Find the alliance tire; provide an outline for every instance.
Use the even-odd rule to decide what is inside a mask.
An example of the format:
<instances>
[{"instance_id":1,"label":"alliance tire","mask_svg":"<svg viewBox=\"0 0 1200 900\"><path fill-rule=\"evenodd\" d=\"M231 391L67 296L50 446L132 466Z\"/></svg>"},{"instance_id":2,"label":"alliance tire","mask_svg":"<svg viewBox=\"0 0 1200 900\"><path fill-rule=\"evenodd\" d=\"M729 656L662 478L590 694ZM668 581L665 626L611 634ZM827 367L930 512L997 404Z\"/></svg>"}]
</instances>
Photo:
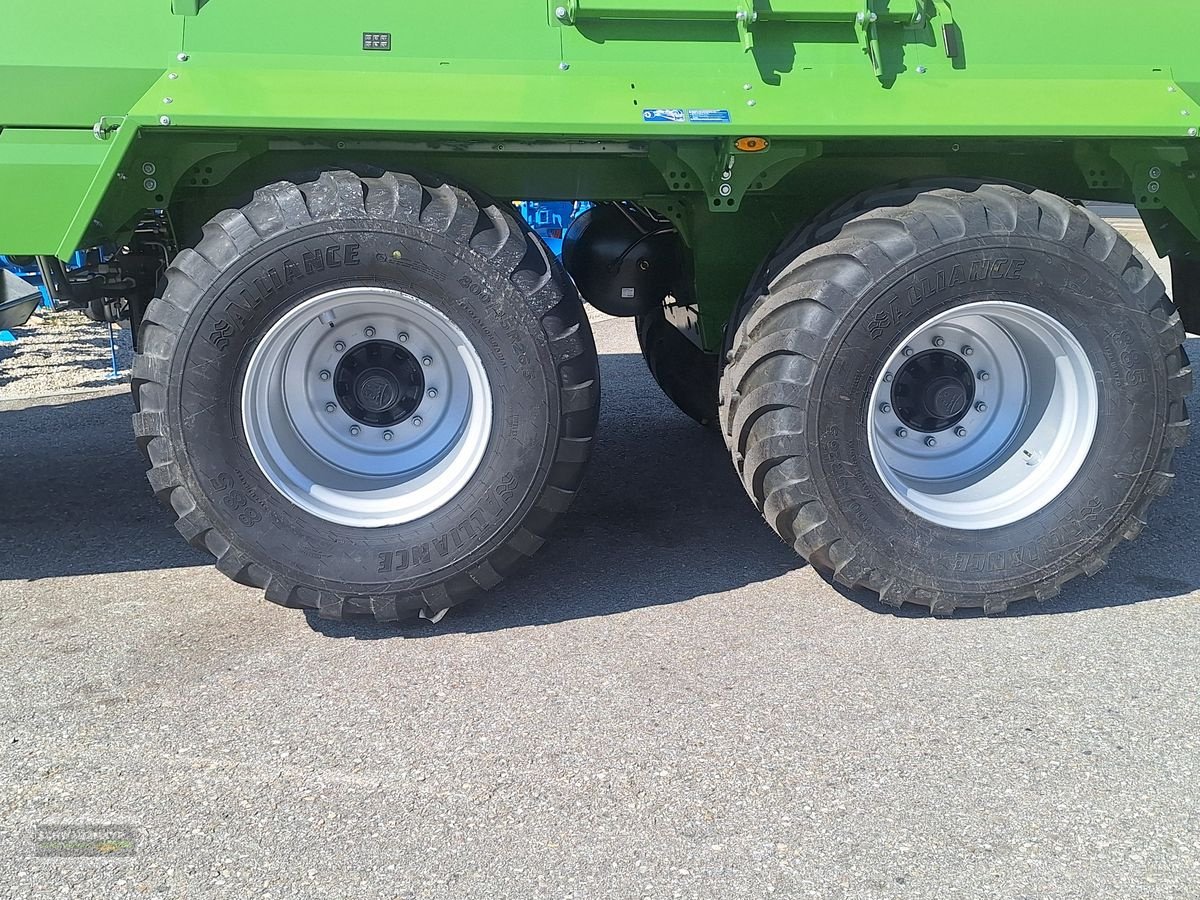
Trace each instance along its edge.
<instances>
[{"instance_id":1,"label":"alliance tire","mask_svg":"<svg viewBox=\"0 0 1200 900\"><path fill-rule=\"evenodd\" d=\"M327 618L368 617L387 622L419 615L436 620L449 608L496 585L539 549L580 486L595 430L599 395L596 352L586 317L570 280L544 246L506 207L479 200L454 185L394 173L368 179L340 170L301 186L284 181L259 190L246 208L222 212L207 225L198 247L181 252L168 270L166 290L147 309L133 375L135 435L151 466L148 476L156 494L177 516L176 527L192 545L213 555L220 570L235 581L263 589L269 601L312 610ZM408 292L453 323L467 338L489 379L491 423L481 461L463 488L436 510L411 521L366 528L329 521L288 500L262 470L250 450L240 397L255 346L275 323L308 298L350 287Z\"/></svg>"},{"instance_id":2,"label":"alliance tire","mask_svg":"<svg viewBox=\"0 0 1200 900\"><path fill-rule=\"evenodd\" d=\"M721 426L743 484L774 530L821 573L848 588L867 588L893 607L914 602L942 615L967 606L998 614L1023 598L1048 599L1073 577L1098 572L1122 539L1134 539L1145 525L1149 505L1171 487L1173 453L1188 440L1186 402L1193 378L1183 346L1184 328L1157 275L1131 245L1096 215L1057 196L1007 185L968 185L926 191L852 215L815 247L788 245L768 264L734 325L721 384ZM872 457L867 427L872 386L911 328L961 305L995 297L1039 310L1066 326L1094 369L1098 398L1096 436L1074 479L1040 509L1017 521L986 529L945 527L907 509L884 483Z\"/></svg>"}]
</instances>

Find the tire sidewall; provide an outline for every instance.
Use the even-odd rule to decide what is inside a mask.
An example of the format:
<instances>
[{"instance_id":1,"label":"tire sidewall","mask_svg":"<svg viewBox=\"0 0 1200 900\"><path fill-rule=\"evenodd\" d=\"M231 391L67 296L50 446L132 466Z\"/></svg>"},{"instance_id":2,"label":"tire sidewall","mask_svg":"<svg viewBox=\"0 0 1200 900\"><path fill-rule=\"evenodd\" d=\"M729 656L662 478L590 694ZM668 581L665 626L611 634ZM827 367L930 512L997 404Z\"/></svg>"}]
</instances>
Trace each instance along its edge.
<instances>
[{"instance_id":1,"label":"tire sidewall","mask_svg":"<svg viewBox=\"0 0 1200 900\"><path fill-rule=\"evenodd\" d=\"M870 558L869 567L901 573L908 582L937 591L984 595L1027 587L1078 564L1125 521L1152 474L1167 410L1166 371L1151 318L1140 311L1128 285L1104 265L1070 248L1031 237L973 238L923 254L898 267L886 281L869 288L838 327L817 369L809 409L808 454L815 483L838 531ZM892 495L877 472L868 444L868 407L876 380L904 336L945 310L982 300L1004 300L1028 305L1053 316L1071 331L1087 354L1097 381L1099 416L1092 448L1074 479L1054 500L1026 519L993 529L968 531L938 526L907 509Z\"/></svg>"},{"instance_id":2,"label":"tire sidewall","mask_svg":"<svg viewBox=\"0 0 1200 900\"><path fill-rule=\"evenodd\" d=\"M365 591L402 591L445 580L487 558L519 525L545 485L558 436L560 403L555 366L547 338L524 297L492 263L443 237L402 223L340 220L306 225L265 240L225 270L202 295L182 334L172 364L168 402L169 434L185 480L213 525L229 542L268 569L304 583L340 591L353 584ZM492 392L492 427L484 457L468 484L443 507L414 522L376 528L356 528L323 520L292 504L272 486L251 455L242 420L242 386L252 352L273 324L302 301L337 288L372 286L400 290L421 299L452 320L471 342L486 371ZM297 570L289 561L304 559L305 571Z\"/></svg>"}]
</instances>

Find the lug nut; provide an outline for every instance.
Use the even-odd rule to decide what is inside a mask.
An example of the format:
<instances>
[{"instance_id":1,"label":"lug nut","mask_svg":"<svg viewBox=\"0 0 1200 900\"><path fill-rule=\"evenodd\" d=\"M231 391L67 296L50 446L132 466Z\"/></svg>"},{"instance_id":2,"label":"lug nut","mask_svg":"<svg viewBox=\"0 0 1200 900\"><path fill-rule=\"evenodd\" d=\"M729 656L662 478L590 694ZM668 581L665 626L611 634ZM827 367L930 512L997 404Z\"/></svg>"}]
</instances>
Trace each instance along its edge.
<instances>
[{"instance_id":1,"label":"lug nut","mask_svg":"<svg viewBox=\"0 0 1200 900\"><path fill-rule=\"evenodd\" d=\"M336 352L342 352L346 349L346 345L343 341L339 341L335 342L334 348Z\"/></svg>"},{"instance_id":2,"label":"lug nut","mask_svg":"<svg viewBox=\"0 0 1200 900\"><path fill-rule=\"evenodd\" d=\"M967 345L962 347L961 351L963 356L970 356L974 354L974 349L969 345Z\"/></svg>"},{"instance_id":3,"label":"lug nut","mask_svg":"<svg viewBox=\"0 0 1200 900\"><path fill-rule=\"evenodd\" d=\"M391 441L394 437L394 433L389 430L384 432L382 436L385 441Z\"/></svg>"},{"instance_id":4,"label":"lug nut","mask_svg":"<svg viewBox=\"0 0 1200 900\"><path fill-rule=\"evenodd\" d=\"M412 424L416 427L420 427L423 423L423 419L419 416L414 416L412 419Z\"/></svg>"},{"instance_id":5,"label":"lug nut","mask_svg":"<svg viewBox=\"0 0 1200 900\"><path fill-rule=\"evenodd\" d=\"M936 439L932 436L927 436L924 441L925 446L930 447L934 447L937 443Z\"/></svg>"},{"instance_id":6,"label":"lug nut","mask_svg":"<svg viewBox=\"0 0 1200 900\"><path fill-rule=\"evenodd\" d=\"M328 381L331 377L331 373L327 370L322 370L319 376L321 381Z\"/></svg>"},{"instance_id":7,"label":"lug nut","mask_svg":"<svg viewBox=\"0 0 1200 900\"><path fill-rule=\"evenodd\" d=\"M891 412L891 408L890 404L885 402L885 403L880 404L879 409L880 412L886 414Z\"/></svg>"},{"instance_id":8,"label":"lug nut","mask_svg":"<svg viewBox=\"0 0 1200 900\"><path fill-rule=\"evenodd\" d=\"M427 393L428 397L432 400L438 396L438 390L435 388L430 388Z\"/></svg>"},{"instance_id":9,"label":"lug nut","mask_svg":"<svg viewBox=\"0 0 1200 900\"><path fill-rule=\"evenodd\" d=\"M990 374L986 371L981 370L977 376L980 381L988 381L990 378Z\"/></svg>"},{"instance_id":10,"label":"lug nut","mask_svg":"<svg viewBox=\"0 0 1200 900\"><path fill-rule=\"evenodd\" d=\"M901 438L905 438L908 436L908 432L906 428L901 427L896 429L895 433L897 437Z\"/></svg>"},{"instance_id":11,"label":"lug nut","mask_svg":"<svg viewBox=\"0 0 1200 900\"><path fill-rule=\"evenodd\" d=\"M983 413L987 411L988 407L986 403L982 401L980 401L975 404L975 410L980 413Z\"/></svg>"},{"instance_id":12,"label":"lug nut","mask_svg":"<svg viewBox=\"0 0 1200 900\"><path fill-rule=\"evenodd\" d=\"M422 364L427 367L432 366L433 362L433 358L430 356L424 356L422 359Z\"/></svg>"},{"instance_id":13,"label":"lug nut","mask_svg":"<svg viewBox=\"0 0 1200 900\"><path fill-rule=\"evenodd\" d=\"M357 436L361 433L361 429L358 425L354 425L349 429L351 436Z\"/></svg>"},{"instance_id":14,"label":"lug nut","mask_svg":"<svg viewBox=\"0 0 1200 900\"><path fill-rule=\"evenodd\" d=\"M906 357L912 356L914 351L911 347L905 347L902 351L902 355Z\"/></svg>"},{"instance_id":15,"label":"lug nut","mask_svg":"<svg viewBox=\"0 0 1200 900\"><path fill-rule=\"evenodd\" d=\"M960 426L955 428L955 432L954 432L957 437L962 438L967 436L967 430L963 427Z\"/></svg>"},{"instance_id":16,"label":"lug nut","mask_svg":"<svg viewBox=\"0 0 1200 900\"><path fill-rule=\"evenodd\" d=\"M409 339L409 335L405 332L400 332L398 336L398 340L402 343L406 343Z\"/></svg>"},{"instance_id":17,"label":"lug nut","mask_svg":"<svg viewBox=\"0 0 1200 900\"><path fill-rule=\"evenodd\" d=\"M945 340L940 336L934 336L932 339L933 346L939 348L944 346Z\"/></svg>"},{"instance_id":18,"label":"lug nut","mask_svg":"<svg viewBox=\"0 0 1200 900\"><path fill-rule=\"evenodd\" d=\"M337 408L336 404L332 402L328 402L325 406L326 411L329 413L335 412Z\"/></svg>"},{"instance_id":19,"label":"lug nut","mask_svg":"<svg viewBox=\"0 0 1200 900\"><path fill-rule=\"evenodd\" d=\"M889 372L884 374L883 379L884 383L890 383L893 379L893 374Z\"/></svg>"},{"instance_id":20,"label":"lug nut","mask_svg":"<svg viewBox=\"0 0 1200 900\"><path fill-rule=\"evenodd\" d=\"M373 338L376 333L376 328L369 326L364 329L364 333L367 338Z\"/></svg>"}]
</instances>

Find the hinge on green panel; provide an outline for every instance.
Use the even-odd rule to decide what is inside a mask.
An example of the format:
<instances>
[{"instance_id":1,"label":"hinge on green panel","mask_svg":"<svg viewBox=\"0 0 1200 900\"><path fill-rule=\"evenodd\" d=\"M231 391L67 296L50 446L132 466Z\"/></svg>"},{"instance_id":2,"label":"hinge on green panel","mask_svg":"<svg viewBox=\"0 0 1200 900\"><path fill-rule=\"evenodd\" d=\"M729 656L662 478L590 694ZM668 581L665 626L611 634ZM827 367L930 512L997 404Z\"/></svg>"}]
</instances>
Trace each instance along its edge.
<instances>
[{"instance_id":1,"label":"hinge on green panel","mask_svg":"<svg viewBox=\"0 0 1200 900\"><path fill-rule=\"evenodd\" d=\"M93 125L93 132L97 140L103 141L108 139L109 135L117 131L121 126L125 120L125 116L101 116L99 120Z\"/></svg>"}]
</instances>

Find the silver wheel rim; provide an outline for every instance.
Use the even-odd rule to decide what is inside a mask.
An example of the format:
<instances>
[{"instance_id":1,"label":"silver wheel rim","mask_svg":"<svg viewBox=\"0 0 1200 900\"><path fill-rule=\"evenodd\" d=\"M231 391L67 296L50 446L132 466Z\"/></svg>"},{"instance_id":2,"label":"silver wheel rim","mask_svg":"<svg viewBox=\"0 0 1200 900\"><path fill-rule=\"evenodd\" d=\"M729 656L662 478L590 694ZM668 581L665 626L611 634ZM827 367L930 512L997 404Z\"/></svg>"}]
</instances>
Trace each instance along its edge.
<instances>
[{"instance_id":1,"label":"silver wheel rim","mask_svg":"<svg viewBox=\"0 0 1200 900\"><path fill-rule=\"evenodd\" d=\"M1093 446L1098 418L1098 393L1095 375L1084 348L1062 323L1039 309L1007 301L987 301L963 305L937 315L908 334L877 374L867 419L870 452L876 471L892 495L909 510L938 525L967 531L1001 527L1031 516L1058 497L1076 476ZM965 397L965 405L957 412L956 403Z\"/></svg>"},{"instance_id":2,"label":"silver wheel rim","mask_svg":"<svg viewBox=\"0 0 1200 900\"><path fill-rule=\"evenodd\" d=\"M491 432L493 413L489 380L478 354L462 331L446 316L422 300L398 291L367 287L334 290L305 301L276 322L263 337L248 363L242 394L242 414L248 445L259 467L275 489L295 505L326 521L360 527L379 527L413 521L438 510L459 494L480 466Z\"/></svg>"}]
</instances>

